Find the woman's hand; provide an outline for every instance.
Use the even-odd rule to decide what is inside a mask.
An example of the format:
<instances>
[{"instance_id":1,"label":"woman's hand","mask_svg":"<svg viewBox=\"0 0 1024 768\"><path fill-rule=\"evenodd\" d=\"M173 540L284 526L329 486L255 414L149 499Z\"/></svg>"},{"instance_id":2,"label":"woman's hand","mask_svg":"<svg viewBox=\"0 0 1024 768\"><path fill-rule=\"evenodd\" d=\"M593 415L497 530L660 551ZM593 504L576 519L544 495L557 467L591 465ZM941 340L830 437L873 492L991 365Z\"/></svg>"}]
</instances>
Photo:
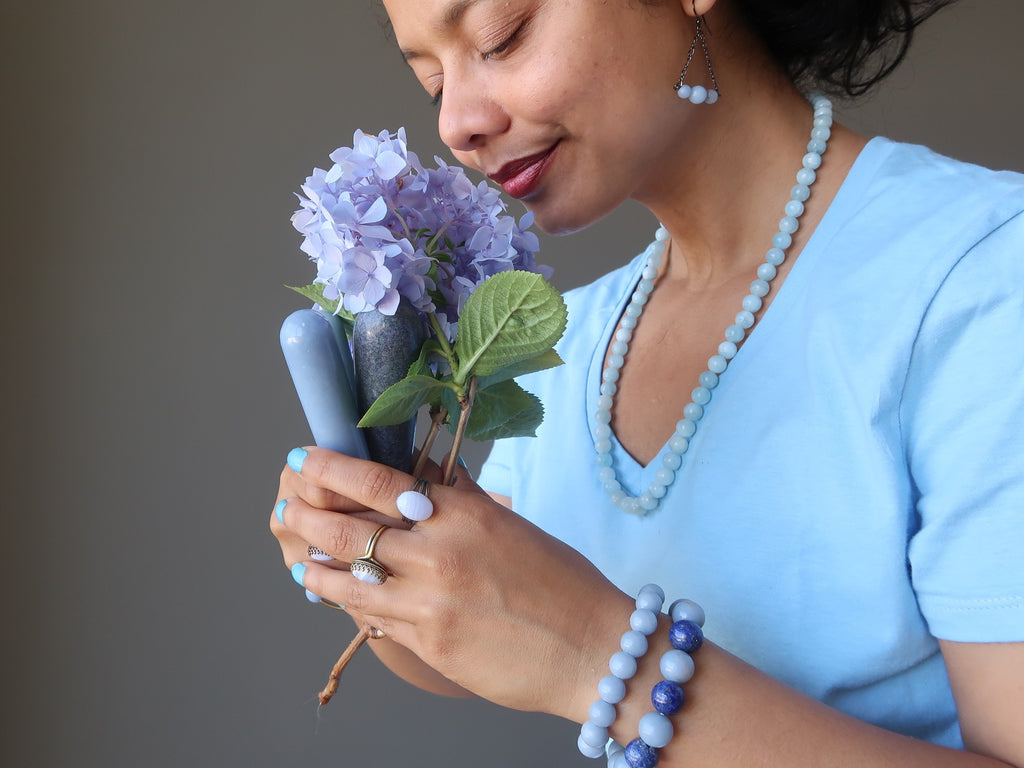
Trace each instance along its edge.
<instances>
[{"instance_id":1,"label":"woman's hand","mask_svg":"<svg viewBox=\"0 0 1024 768\"><path fill-rule=\"evenodd\" d=\"M397 495L412 488L415 479L401 471L312 447L282 473L280 497L285 503L279 518L271 523L294 574L309 591L345 606L359 624L376 626L449 680L498 704L524 710L543 711L578 720L585 719L595 682L612 652L633 608L632 600L617 590L584 557L488 497L465 473L459 473L457 487L430 486L434 516L408 529L396 507ZM383 585L364 584L339 567L364 554L367 542L381 523L394 526L380 535L374 555L392 574ZM307 543L319 547L339 562L327 565L305 559Z\"/></svg>"}]
</instances>

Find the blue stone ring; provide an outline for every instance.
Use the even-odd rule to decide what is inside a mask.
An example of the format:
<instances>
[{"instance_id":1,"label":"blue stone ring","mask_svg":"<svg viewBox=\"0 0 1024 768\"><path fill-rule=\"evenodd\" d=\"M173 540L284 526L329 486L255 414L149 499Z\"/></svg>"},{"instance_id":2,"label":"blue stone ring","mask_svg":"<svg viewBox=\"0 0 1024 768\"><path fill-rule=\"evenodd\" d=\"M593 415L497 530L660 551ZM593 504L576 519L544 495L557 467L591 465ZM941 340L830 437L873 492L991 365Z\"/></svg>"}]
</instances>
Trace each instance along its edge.
<instances>
[{"instance_id":1,"label":"blue stone ring","mask_svg":"<svg viewBox=\"0 0 1024 768\"><path fill-rule=\"evenodd\" d=\"M425 478L417 478L412 489L399 495L396 500L396 506L402 517L403 522L413 524L427 520L433 515L434 509L432 502L429 498L430 484Z\"/></svg>"},{"instance_id":2,"label":"blue stone ring","mask_svg":"<svg viewBox=\"0 0 1024 768\"><path fill-rule=\"evenodd\" d=\"M387 569L373 557L375 547L381 535L390 526L382 525L373 534L367 543L364 555L354 560L350 566L350 570L353 576L364 583L382 585L390 575Z\"/></svg>"}]
</instances>

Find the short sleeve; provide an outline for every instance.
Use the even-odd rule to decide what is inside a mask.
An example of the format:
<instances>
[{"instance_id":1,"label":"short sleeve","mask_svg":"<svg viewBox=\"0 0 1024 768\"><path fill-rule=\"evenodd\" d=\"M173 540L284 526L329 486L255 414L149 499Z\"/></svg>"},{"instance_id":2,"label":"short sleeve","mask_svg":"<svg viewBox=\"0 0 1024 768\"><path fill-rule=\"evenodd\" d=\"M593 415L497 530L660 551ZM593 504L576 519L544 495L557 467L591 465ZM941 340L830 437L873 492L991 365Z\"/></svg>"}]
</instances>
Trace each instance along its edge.
<instances>
[{"instance_id":1,"label":"short sleeve","mask_svg":"<svg viewBox=\"0 0 1024 768\"><path fill-rule=\"evenodd\" d=\"M479 486L489 493L512 497L513 485L513 472L512 468L513 448L512 444L517 442L517 438L507 438L507 439L495 441L489 455L482 468L477 482Z\"/></svg>"},{"instance_id":2,"label":"short sleeve","mask_svg":"<svg viewBox=\"0 0 1024 768\"><path fill-rule=\"evenodd\" d=\"M979 242L955 264L937 291L925 315L912 354L901 407L901 419L910 470L918 495L918 528L911 538L909 550L910 571L920 607L934 637L963 642L1007 642L1024 640L1024 338L1024 215L1017 213Z\"/></svg>"}]
</instances>

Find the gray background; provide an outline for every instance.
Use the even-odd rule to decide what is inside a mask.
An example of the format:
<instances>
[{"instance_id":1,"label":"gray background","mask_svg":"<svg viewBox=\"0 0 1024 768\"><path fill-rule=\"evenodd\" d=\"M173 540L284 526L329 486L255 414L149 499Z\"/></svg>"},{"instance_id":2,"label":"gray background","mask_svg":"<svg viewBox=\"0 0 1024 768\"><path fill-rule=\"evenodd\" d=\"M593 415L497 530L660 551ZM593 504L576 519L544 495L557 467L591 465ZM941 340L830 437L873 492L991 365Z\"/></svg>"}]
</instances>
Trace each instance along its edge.
<instances>
[{"instance_id":1,"label":"gray background","mask_svg":"<svg viewBox=\"0 0 1024 768\"><path fill-rule=\"evenodd\" d=\"M6 2L0 8L2 193L3 447L3 680L0 763L6 766L593 765L575 755L575 726L537 715L508 713L484 703L435 699L391 678L367 652L354 662L334 703L319 715L312 697L351 632L348 618L308 604L283 567L266 525L286 450L309 439L276 344L279 322L302 302L281 286L312 277L289 223L298 184L358 127L373 131L407 125L413 147L427 158L437 149L432 109L389 43L375 3L306 0L272 3L117 0ZM946 153L993 166L1024 170L1020 131L1023 5L1017 0L974 0L947 11L924 28L911 58L882 92L843 115L855 128L932 145ZM572 239L544 240L543 260L556 265L559 288L578 284L642 249L654 226L644 211L631 207Z\"/></svg>"}]
</instances>

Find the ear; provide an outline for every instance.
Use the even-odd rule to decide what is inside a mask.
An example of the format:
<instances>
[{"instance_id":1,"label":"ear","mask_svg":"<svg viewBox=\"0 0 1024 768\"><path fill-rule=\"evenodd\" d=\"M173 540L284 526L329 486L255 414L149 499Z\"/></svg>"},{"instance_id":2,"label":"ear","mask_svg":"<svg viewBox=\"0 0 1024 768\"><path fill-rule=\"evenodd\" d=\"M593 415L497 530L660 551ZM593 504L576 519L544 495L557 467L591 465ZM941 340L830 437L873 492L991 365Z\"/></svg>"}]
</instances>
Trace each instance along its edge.
<instances>
[{"instance_id":1,"label":"ear","mask_svg":"<svg viewBox=\"0 0 1024 768\"><path fill-rule=\"evenodd\" d=\"M684 12L689 17L694 18L707 14L716 4L718 0L680 0L681 5Z\"/></svg>"}]
</instances>

